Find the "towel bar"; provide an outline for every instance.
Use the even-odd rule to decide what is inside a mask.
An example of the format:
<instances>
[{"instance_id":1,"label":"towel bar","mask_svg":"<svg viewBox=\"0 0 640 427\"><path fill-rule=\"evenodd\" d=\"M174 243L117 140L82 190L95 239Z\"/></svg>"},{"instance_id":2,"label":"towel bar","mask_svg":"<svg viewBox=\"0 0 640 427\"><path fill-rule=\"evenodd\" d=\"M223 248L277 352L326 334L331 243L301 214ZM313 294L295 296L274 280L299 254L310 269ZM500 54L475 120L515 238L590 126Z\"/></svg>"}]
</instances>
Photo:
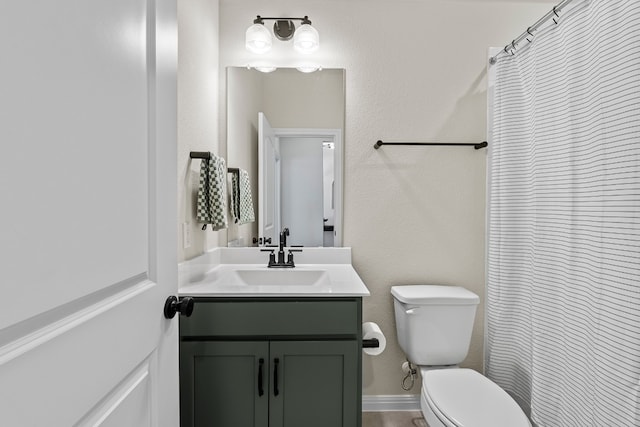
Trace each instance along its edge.
<instances>
[{"instance_id":1,"label":"towel bar","mask_svg":"<svg viewBox=\"0 0 640 427\"><path fill-rule=\"evenodd\" d=\"M211 157L211 153L209 152L203 152L191 151L190 154L190 158L195 159L210 159ZM230 167L226 170L230 173L239 174L239 168L234 168Z\"/></svg>"},{"instance_id":2,"label":"towel bar","mask_svg":"<svg viewBox=\"0 0 640 427\"><path fill-rule=\"evenodd\" d=\"M374 145L374 149L379 149L383 145L408 145L421 146L425 145L432 146L473 146L477 150L488 146L488 143L485 141L478 143L450 143L428 142L383 142L382 140L378 140Z\"/></svg>"},{"instance_id":3,"label":"towel bar","mask_svg":"<svg viewBox=\"0 0 640 427\"><path fill-rule=\"evenodd\" d=\"M203 152L191 151L190 154L190 158L195 159L210 159L211 157L211 153L209 152Z\"/></svg>"}]
</instances>

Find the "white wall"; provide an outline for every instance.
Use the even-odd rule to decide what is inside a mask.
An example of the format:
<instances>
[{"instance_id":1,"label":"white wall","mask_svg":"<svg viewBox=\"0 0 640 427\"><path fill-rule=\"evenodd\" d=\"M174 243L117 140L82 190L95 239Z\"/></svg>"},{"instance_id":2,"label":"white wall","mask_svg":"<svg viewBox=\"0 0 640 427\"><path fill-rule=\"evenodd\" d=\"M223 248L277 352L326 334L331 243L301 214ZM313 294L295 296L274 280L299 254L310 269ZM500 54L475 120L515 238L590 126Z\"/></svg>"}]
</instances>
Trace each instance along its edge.
<instances>
[{"instance_id":1,"label":"white wall","mask_svg":"<svg viewBox=\"0 0 640 427\"><path fill-rule=\"evenodd\" d=\"M342 129L344 125L344 74L342 70L332 69L310 74L302 73L294 69L280 69L266 76L264 89L265 111L273 128L311 128Z\"/></svg>"},{"instance_id":2,"label":"white wall","mask_svg":"<svg viewBox=\"0 0 640 427\"><path fill-rule=\"evenodd\" d=\"M482 371L483 318L485 261L485 172L486 150L476 151L471 148L419 147L372 147L376 140L468 142L480 142L486 138L486 77L487 47L506 44L549 10L556 1L489 0L326 0L308 1L220 0L220 67L244 65L258 60L244 50L244 32L256 16L308 16L320 33L321 48L313 58L323 67L346 68L345 174L344 244L353 248L353 264L373 294L364 302L364 320L378 322L388 338L387 350L379 357L364 357L364 394L402 394L400 366L405 357L397 345L390 287L397 284L428 283L464 285L481 296L470 353L465 365ZM303 59L293 54L290 43L274 41L273 64L291 66ZM419 384L409 393L419 393Z\"/></svg>"},{"instance_id":3,"label":"white wall","mask_svg":"<svg viewBox=\"0 0 640 427\"><path fill-rule=\"evenodd\" d=\"M226 246L226 230L212 232L210 226L207 231L202 231L201 226L195 222L195 203L199 181L200 160L189 158L189 151L210 151L226 157L226 144L219 141L218 107L219 77L218 48L219 44L218 29L218 0L178 0L178 148L177 152L178 172L178 260L182 261L198 255L207 249L221 245ZM190 248L183 248L183 223L188 223L191 243Z\"/></svg>"},{"instance_id":4,"label":"white wall","mask_svg":"<svg viewBox=\"0 0 640 427\"><path fill-rule=\"evenodd\" d=\"M228 127L226 123L221 126L228 130L225 138L220 139L231 142L227 143L228 167L236 167L248 171L251 184L252 199L256 221L250 223L239 225L229 222L228 239L237 241L241 246L253 246L252 239L258 236L258 223L257 219L258 211L258 113L264 111L263 91L265 74L244 68L233 68L222 71L227 74L226 91L236 94L226 107L226 114L233 119ZM224 102L221 107L221 112L224 108Z\"/></svg>"}]
</instances>

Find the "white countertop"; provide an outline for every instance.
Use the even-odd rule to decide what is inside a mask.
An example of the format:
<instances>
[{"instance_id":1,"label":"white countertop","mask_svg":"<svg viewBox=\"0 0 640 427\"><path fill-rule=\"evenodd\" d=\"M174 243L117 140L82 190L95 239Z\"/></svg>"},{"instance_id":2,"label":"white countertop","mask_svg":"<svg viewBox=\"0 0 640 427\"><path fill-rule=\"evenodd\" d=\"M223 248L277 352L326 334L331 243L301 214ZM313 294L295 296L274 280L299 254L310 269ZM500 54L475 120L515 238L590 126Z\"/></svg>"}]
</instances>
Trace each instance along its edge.
<instances>
[{"instance_id":1,"label":"white countertop","mask_svg":"<svg viewBox=\"0 0 640 427\"><path fill-rule=\"evenodd\" d=\"M329 297L370 296L369 291L351 264L351 248L302 248L303 252L295 254L296 267L287 269L267 267L268 253L260 252L259 248L216 248L204 254L179 264L179 295L184 296L217 297ZM260 280L270 278L275 280Z\"/></svg>"}]
</instances>

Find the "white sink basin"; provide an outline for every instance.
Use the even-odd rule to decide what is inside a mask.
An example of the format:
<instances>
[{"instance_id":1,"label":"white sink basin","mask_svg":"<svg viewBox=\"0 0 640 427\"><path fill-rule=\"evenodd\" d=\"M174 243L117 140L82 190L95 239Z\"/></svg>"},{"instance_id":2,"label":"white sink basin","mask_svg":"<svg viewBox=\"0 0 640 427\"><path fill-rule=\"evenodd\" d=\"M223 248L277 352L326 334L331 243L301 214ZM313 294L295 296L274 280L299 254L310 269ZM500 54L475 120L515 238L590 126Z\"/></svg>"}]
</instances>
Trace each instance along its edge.
<instances>
[{"instance_id":1,"label":"white sink basin","mask_svg":"<svg viewBox=\"0 0 640 427\"><path fill-rule=\"evenodd\" d=\"M236 270L234 272L242 284L249 286L317 286L329 284L329 277L326 270L274 269L252 269L250 270Z\"/></svg>"},{"instance_id":2,"label":"white sink basin","mask_svg":"<svg viewBox=\"0 0 640 427\"><path fill-rule=\"evenodd\" d=\"M267 268L268 257L261 249L257 248L215 248L197 257L179 264L179 293L183 296L210 297L249 297L253 298L272 297L336 297L369 296L369 291L351 264L351 252L349 248L304 248L303 252L296 254L296 266L292 268Z\"/></svg>"}]
</instances>

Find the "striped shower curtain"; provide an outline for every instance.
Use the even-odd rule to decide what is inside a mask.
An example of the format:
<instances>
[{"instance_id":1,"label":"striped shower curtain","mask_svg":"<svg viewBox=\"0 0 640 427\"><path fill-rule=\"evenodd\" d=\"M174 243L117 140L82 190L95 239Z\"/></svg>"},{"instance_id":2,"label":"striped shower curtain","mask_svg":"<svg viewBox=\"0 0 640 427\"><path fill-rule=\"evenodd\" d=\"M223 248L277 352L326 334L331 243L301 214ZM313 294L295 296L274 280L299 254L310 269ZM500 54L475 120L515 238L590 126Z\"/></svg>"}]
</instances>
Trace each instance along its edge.
<instances>
[{"instance_id":1,"label":"striped shower curtain","mask_svg":"<svg viewBox=\"0 0 640 427\"><path fill-rule=\"evenodd\" d=\"M558 17L537 31L530 43L525 42L511 55L503 55L495 65L490 125L488 272L487 299L486 374L530 409L532 422L539 427L609 427L640 426L640 0L574 0Z\"/></svg>"}]
</instances>

